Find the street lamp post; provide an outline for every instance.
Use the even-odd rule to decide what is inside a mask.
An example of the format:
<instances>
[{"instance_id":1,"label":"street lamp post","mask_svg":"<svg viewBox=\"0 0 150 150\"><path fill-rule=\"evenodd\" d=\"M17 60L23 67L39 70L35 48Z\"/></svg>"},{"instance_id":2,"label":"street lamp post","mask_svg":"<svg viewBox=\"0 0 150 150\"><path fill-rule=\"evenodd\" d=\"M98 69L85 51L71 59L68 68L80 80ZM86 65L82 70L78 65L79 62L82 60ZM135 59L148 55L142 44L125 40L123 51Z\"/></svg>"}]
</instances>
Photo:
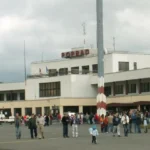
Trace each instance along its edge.
<instances>
[{"instance_id":1,"label":"street lamp post","mask_svg":"<svg viewBox=\"0 0 150 150\"><path fill-rule=\"evenodd\" d=\"M97 16L97 41L98 57L98 87L97 104L97 113L98 115L102 115L102 114L106 115L106 97L104 93L104 53L103 36L103 0L96 0Z\"/></svg>"}]
</instances>

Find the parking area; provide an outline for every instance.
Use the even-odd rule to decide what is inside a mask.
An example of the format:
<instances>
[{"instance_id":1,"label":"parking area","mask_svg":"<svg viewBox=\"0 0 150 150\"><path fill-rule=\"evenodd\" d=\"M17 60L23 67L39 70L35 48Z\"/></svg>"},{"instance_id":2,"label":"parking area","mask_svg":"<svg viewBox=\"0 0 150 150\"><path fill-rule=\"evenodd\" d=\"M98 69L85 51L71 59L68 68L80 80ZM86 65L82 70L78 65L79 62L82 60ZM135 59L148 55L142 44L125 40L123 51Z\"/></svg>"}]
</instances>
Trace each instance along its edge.
<instances>
[{"instance_id":1,"label":"parking area","mask_svg":"<svg viewBox=\"0 0 150 150\"><path fill-rule=\"evenodd\" d=\"M128 149L135 150L141 150L141 149L145 150L149 150L149 142L150 134L143 134L145 133L139 134L130 134L129 137L113 137L112 134L108 134L104 133L103 135L101 132L97 139L98 143L99 144L95 145L91 144L91 137L89 134L88 130L90 126L88 125L81 125L79 128L79 138L72 138L71 135L71 127L69 127L69 132L70 138L65 140L62 136L62 125L58 124L53 125L48 127L45 127L45 139L40 140L38 139L30 139L29 129L26 127L22 127L22 136L21 140L16 140L15 135L15 130L14 125L7 125L9 124L0 126L0 150L50 150L48 149L55 150L70 150L68 149L75 150L79 150L84 149L89 150L93 149L94 150L101 150L99 149L107 150L111 149L112 150L124 150ZM99 129L99 125L97 128Z\"/></svg>"}]
</instances>

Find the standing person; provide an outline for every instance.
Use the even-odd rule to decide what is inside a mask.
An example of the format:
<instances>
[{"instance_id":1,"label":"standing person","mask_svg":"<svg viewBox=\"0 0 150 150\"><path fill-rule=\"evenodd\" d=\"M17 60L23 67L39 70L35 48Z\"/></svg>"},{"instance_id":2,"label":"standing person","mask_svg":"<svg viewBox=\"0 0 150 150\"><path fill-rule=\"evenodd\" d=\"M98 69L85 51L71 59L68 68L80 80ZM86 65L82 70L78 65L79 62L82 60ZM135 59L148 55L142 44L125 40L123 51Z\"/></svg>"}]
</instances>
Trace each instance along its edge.
<instances>
[{"instance_id":1,"label":"standing person","mask_svg":"<svg viewBox=\"0 0 150 150\"><path fill-rule=\"evenodd\" d=\"M33 113L31 117L29 120L28 126L30 130L30 134L32 139L34 139L34 137L35 135L35 138L37 138L37 128L36 121L36 117ZM34 136L33 135L33 131L34 132Z\"/></svg>"},{"instance_id":2,"label":"standing person","mask_svg":"<svg viewBox=\"0 0 150 150\"><path fill-rule=\"evenodd\" d=\"M113 135L115 138L115 134L117 130L117 134L119 138L120 136L120 122L121 120L118 113L116 113L113 118Z\"/></svg>"},{"instance_id":3,"label":"standing person","mask_svg":"<svg viewBox=\"0 0 150 150\"><path fill-rule=\"evenodd\" d=\"M144 132L147 133L148 131L148 120L145 114L143 121L144 128Z\"/></svg>"},{"instance_id":4,"label":"standing person","mask_svg":"<svg viewBox=\"0 0 150 150\"><path fill-rule=\"evenodd\" d=\"M74 137L78 137L78 125L80 124L80 120L78 119L76 114L75 114L72 119L71 121L72 129L72 136Z\"/></svg>"},{"instance_id":5,"label":"standing person","mask_svg":"<svg viewBox=\"0 0 150 150\"><path fill-rule=\"evenodd\" d=\"M15 118L15 122L16 134L16 139L20 139L21 137L21 118L20 118L18 113L17 113Z\"/></svg>"},{"instance_id":6,"label":"standing person","mask_svg":"<svg viewBox=\"0 0 150 150\"><path fill-rule=\"evenodd\" d=\"M123 124L124 132L124 136L126 136L127 138L128 134L128 130L129 118L126 114L125 112L124 115L122 117L121 121Z\"/></svg>"},{"instance_id":7,"label":"standing person","mask_svg":"<svg viewBox=\"0 0 150 150\"><path fill-rule=\"evenodd\" d=\"M37 127L38 131L38 137L39 139L43 138L44 140L44 126L45 122L44 117L43 117L39 114L36 120Z\"/></svg>"},{"instance_id":8,"label":"standing person","mask_svg":"<svg viewBox=\"0 0 150 150\"><path fill-rule=\"evenodd\" d=\"M92 128L89 129L90 133L92 136L92 143L97 144L97 141L96 136L100 135L99 134L98 131L95 124L94 126L93 124Z\"/></svg>"},{"instance_id":9,"label":"standing person","mask_svg":"<svg viewBox=\"0 0 150 150\"><path fill-rule=\"evenodd\" d=\"M103 114L102 114L100 118L100 121L101 131L103 134L105 127L104 120L105 118Z\"/></svg>"},{"instance_id":10,"label":"standing person","mask_svg":"<svg viewBox=\"0 0 150 150\"><path fill-rule=\"evenodd\" d=\"M65 114L62 119L63 129L63 137L65 138L69 138L68 133L68 128L69 118L67 114Z\"/></svg>"},{"instance_id":11,"label":"standing person","mask_svg":"<svg viewBox=\"0 0 150 150\"><path fill-rule=\"evenodd\" d=\"M50 125L52 125L52 123L53 117L51 113L50 115L50 119L49 117L50 121Z\"/></svg>"},{"instance_id":12,"label":"standing person","mask_svg":"<svg viewBox=\"0 0 150 150\"><path fill-rule=\"evenodd\" d=\"M104 119L104 132L107 133L108 133L108 116L106 115Z\"/></svg>"},{"instance_id":13,"label":"standing person","mask_svg":"<svg viewBox=\"0 0 150 150\"><path fill-rule=\"evenodd\" d=\"M108 132L113 132L113 117L111 113L110 113L108 117Z\"/></svg>"},{"instance_id":14,"label":"standing person","mask_svg":"<svg viewBox=\"0 0 150 150\"><path fill-rule=\"evenodd\" d=\"M136 133L136 122L137 116L135 110L133 113L132 111L131 118L132 122L132 126L134 130L134 133Z\"/></svg>"},{"instance_id":15,"label":"standing person","mask_svg":"<svg viewBox=\"0 0 150 150\"><path fill-rule=\"evenodd\" d=\"M61 114L59 113L57 117L60 124L61 124Z\"/></svg>"},{"instance_id":16,"label":"standing person","mask_svg":"<svg viewBox=\"0 0 150 150\"><path fill-rule=\"evenodd\" d=\"M137 115L136 121L137 133L141 133L141 126L140 128L141 122L141 117L139 112Z\"/></svg>"},{"instance_id":17,"label":"standing person","mask_svg":"<svg viewBox=\"0 0 150 150\"><path fill-rule=\"evenodd\" d=\"M46 126L49 126L49 117L50 116L46 115L45 119L46 123Z\"/></svg>"},{"instance_id":18,"label":"standing person","mask_svg":"<svg viewBox=\"0 0 150 150\"><path fill-rule=\"evenodd\" d=\"M129 130L129 133L132 133L132 120L130 112L129 114L129 128L128 126Z\"/></svg>"}]
</instances>

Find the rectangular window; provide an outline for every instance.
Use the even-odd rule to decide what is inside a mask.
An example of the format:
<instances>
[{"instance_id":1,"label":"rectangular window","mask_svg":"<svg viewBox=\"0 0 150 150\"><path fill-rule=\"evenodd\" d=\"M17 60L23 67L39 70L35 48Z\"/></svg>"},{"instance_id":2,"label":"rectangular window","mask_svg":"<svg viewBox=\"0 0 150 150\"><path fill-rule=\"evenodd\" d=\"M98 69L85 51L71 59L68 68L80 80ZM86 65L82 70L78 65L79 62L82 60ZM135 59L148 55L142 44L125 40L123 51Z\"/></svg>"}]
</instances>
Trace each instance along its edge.
<instances>
[{"instance_id":1,"label":"rectangular window","mask_svg":"<svg viewBox=\"0 0 150 150\"><path fill-rule=\"evenodd\" d=\"M107 86L104 88L104 92L106 96L112 95L111 94L111 86Z\"/></svg>"},{"instance_id":2,"label":"rectangular window","mask_svg":"<svg viewBox=\"0 0 150 150\"><path fill-rule=\"evenodd\" d=\"M146 83L141 83L141 92L150 92L150 83L148 82L144 82Z\"/></svg>"},{"instance_id":3,"label":"rectangular window","mask_svg":"<svg viewBox=\"0 0 150 150\"><path fill-rule=\"evenodd\" d=\"M12 100L17 100L17 93L12 93Z\"/></svg>"},{"instance_id":4,"label":"rectangular window","mask_svg":"<svg viewBox=\"0 0 150 150\"><path fill-rule=\"evenodd\" d=\"M94 64L93 63L92 68L93 73L98 73L98 64Z\"/></svg>"},{"instance_id":5,"label":"rectangular window","mask_svg":"<svg viewBox=\"0 0 150 150\"><path fill-rule=\"evenodd\" d=\"M82 74L88 74L89 72L89 66L82 66Z\"/></svg>"},{"instance_id":6,"label":"rectangular window","mask_svg":"<svg viewBox=\"0 0 150 150\"><path fill-rule=\"evenodd\" d=\"M119 67L119 71L128 71L129 69L129 62L120 62L118 63Z\"/></svg>"},{"instance_id":7,"label":"rectangular window","mask_svg":"<svg viewBox=\"0 0 150 150\"><path fill-rule=\"evenodd\" d=\"M50 69L49 71L49 75L50 77L55 76L57 76L58 73L56 69Z\"/></svg>"},{"instance_id":8,"label":"rectangular window","mask_svg":"<svg viewBox=\"0 0 150 150\"><path fill-rule=\"evenodd\" d=\"M128 84L128 93L136 93L136 84Z\"/></svg>"},{"instance_id":9,"label":"rectangular window","mask_svg":"<svg viewBox=\"0 0 150 150\"><path fill-rule=\"evenodd\" d=\"M12 93L7 93L6 96L7 101L8 100L12 100Z\"/></svg>"},{"instance_id":10,"label":"rectangular window","mask_svg":"<svg viewBox=\"0 0 150 150\"><path fill-rule=\"evenodd\" d=\"M115 94L124 94L123 89L123 85L115 85Z\"/></svg>"},{"instance_id":11,"label":"rectangular window","mask_svg":"<svg viewBox=\"0 0 150 150\"><path fill-rule=\"evenodd\" d=\"M21 93L20 94L20 100L25 100L25 93L23 92Z\"/></svg>"},{"instance_id":12,"label":"rectangular window","mask_svg":"<svg viewBox=\"0 0 150 150\"><path fill-rule=\"evenodd\" d=\"M79 74L79 67L72 67L71 69L71 73L74 74Z\"/></svg>"},{"instance_id":13,"label":"rectangular window","mask_svg":"<svg viewBox=\"0 0 150 150\"><path fill-rule=\"evenodd\" d=\"M39 90L40 96L41 97L51 97L60 96L60 89L61 85L60 82L53 82L49 83L41 83L39 84L40 90L39 88L40 92Z\"/></svg>"},{"instance_id":14,"label":"rectangular window","mask_svg":"<svg viewBox=\"0 0 150 150\"><path fill-rule=\"evenodd\" d=\"M133 64L134 70L137 70L137 62L134 62Z\"/></svg>"},{"instance_id":15,"label":"rectangular window","mask_svg":"<svg viewBox=\"0 0 150 150\"><path fill-rule=\"evenodd\" d=\"M4 101L4 94L0 94L0 101Z\"/></svg>"},{"instance_id":16,"label":"rectangular window","mask_svg":"<svg viewBox=\"0 0 150 150\"><path fill-rule=\"evenodd\" d=\"M59 75L68 75L68 68L60 68L59 71Z\"/></svg>"}]
</instances>

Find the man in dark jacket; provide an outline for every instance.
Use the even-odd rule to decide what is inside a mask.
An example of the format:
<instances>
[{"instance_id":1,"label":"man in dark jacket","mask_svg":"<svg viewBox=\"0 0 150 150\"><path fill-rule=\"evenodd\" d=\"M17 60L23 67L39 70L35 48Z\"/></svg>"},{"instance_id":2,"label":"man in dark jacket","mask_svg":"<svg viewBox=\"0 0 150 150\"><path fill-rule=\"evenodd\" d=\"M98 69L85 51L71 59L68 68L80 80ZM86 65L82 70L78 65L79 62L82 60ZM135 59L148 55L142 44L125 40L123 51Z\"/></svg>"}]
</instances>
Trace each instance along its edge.
<instances>
[{"instance_id":1,"label":"man in dark jacket","mask_svg":"<svg viewBox=\"0 0 150 150\"><path fill-rule=\"evenodd\" d=\"M117 112L116 114L113 118L113 135L114 137L117 130L117 134L119 138L120 136L120 123L121 119L119 118L119 114Z\"/></svg>"},{"instance_id":2,"label":"man in dark jacket","mask_svg":"<svg viewBox=\"0 0 150 150\"><path fill-rule=\"evenodd\" d=\"M36 139L37 137L37 131L36 118L34 114L33 113L28 123L29 128L30 130L31 138L33 139L34 138L33 133L34 131L35 137Z\"/></svg>"},{"instance_id":3,"label":"man in dark jacket","mask_svg":"<svg viewBox=\"0 0 150 150\"><path fill-rule=\"evenodd\" d=\"M63 129L63 137L66 138L66 137L69 138L68 133L68 124L70 119L69 118L67 114L65 114L62 119Z\"/></svg>"},{"instance_id":4,"label":"man in dark jacket","mask_svg":"<svg viewBox=\"0 0 150 150\"><path fill-rule=\"evenodd\" d=\"M141 117L139 112L137 115L136 122L137 132L140 133L141 133L141 126L140 128L141 122Z\"/></svg>"}]
</instances>

